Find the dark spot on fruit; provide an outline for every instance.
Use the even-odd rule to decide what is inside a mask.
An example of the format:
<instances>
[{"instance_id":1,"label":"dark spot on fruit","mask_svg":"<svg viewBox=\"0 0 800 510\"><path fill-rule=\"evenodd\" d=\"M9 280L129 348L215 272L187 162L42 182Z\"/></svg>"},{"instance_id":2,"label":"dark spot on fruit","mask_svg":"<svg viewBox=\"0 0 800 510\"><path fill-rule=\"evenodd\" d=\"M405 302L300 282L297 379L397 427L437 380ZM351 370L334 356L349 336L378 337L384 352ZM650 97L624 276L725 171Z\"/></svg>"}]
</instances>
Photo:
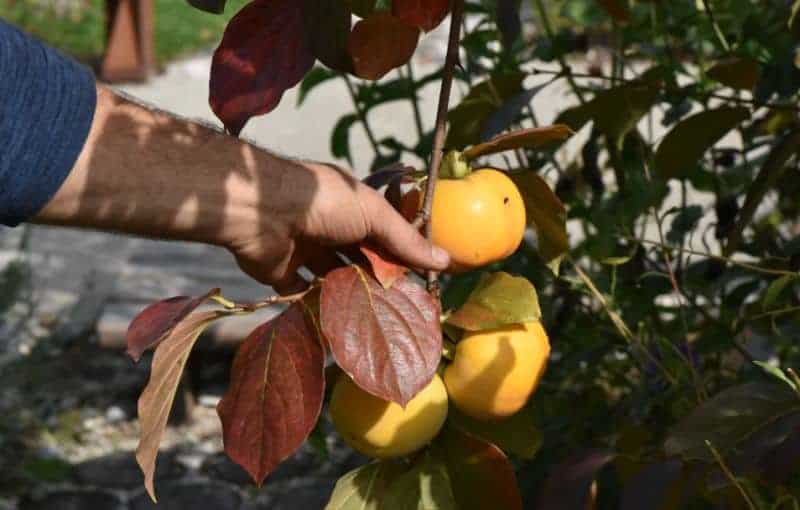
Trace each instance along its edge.
<instances>
[{"instance_id":1,"label":"dark spot on fruit","mask_svg":"<svg viewBox=\"0 0 800 510\"><path fill-rule=\"evenodd\" d=\"M508 204L510 200L508 197L505 197L503 202L505 203L503 204Z\"/></svg>"}]
</instances>

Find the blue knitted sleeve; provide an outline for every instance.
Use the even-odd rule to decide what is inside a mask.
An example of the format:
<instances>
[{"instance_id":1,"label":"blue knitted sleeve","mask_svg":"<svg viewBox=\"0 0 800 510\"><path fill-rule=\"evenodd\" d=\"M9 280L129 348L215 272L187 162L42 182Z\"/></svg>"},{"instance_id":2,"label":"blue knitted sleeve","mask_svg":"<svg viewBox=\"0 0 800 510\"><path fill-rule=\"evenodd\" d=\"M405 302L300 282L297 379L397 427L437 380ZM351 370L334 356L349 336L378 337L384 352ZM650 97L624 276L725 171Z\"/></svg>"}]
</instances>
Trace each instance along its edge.
<instances>
[{"instance_id":1,"label":"blue knitted sleeve","mask_svg":"<svg viewBox=\"0 0 800 510\"><path fill-rule=\"evenodd\" d=\"M89 70L8 24L0 20L0 224L15 226L35 215L54 195L66 178L82 150L90 129L96 104L95 79Z\"/></svg>"}]
</instances>

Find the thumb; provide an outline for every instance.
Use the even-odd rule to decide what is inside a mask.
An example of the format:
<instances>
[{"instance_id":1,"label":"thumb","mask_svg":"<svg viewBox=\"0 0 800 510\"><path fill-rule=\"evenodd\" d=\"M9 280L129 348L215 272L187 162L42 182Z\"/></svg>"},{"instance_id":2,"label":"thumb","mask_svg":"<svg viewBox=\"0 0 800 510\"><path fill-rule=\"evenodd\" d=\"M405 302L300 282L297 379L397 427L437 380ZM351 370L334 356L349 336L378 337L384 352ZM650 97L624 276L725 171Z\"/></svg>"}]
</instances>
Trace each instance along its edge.
<instances>
[{"instance_id":1,"label":"thumb","mask_svg":"<svg viewBox=\"0 0 800 510\"><path fill-rule=\"evenodd\" d=\"M449 254L443 249L432 244L385 200L378 194L370 190L369 198L365 211L368 216L367 221L370 228L369 237L397 257L410 266L422 269L443 270L448 267L450 260Z\"/></svg>"}]
</instances>

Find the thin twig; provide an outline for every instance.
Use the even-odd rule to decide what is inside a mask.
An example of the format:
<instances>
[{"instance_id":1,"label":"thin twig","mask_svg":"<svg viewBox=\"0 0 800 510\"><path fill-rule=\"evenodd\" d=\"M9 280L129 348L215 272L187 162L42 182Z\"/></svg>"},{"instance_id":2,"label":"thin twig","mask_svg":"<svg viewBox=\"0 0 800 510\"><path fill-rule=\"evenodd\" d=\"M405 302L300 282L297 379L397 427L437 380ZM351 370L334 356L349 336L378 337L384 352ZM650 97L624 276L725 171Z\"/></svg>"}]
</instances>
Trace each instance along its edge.
<instances>
[{"instance_id":1,"label":"thin twig","mask_svg":"<svg viewBox=\"0 0 800 510\"><path fill-rule=\"evenodd\" d=\"M571 67L568 65L564 56L559 53L557 59L561 68L560 74L563 74L581 104L584 104L586 101L580 89L574 79ZM543 0L535 0L534 3L540 18L547 37L551 40L555 40L555 33L550 22L548 14L543 2Z\"/></svg>"},{"instance_id":2,"label":"thin twig","mask_svg":"<svg viewBox=\"0 0 800 510\"><path fill-rule=\"evenodd\" d=\"M674 247L659 242L641 239L631 236L623 236L632 241L655 246L664 249L676 249L683 254L690 254L704 257L716 260L764 274L779 276L796 275L799 273L792 271L765 268L752 264L735 260L731 258L712 254L712 253L698 251L683 247Z\"/></svg>"},{"instance_id":3,"label":"thin twig","mask_svg":"<svg viewBox=\"0 0 800 510\"><path fill-rule=\"evenodd\" d=\"M368 139L375 153L376 157L381 157L380 148L371 127L368 122L367 117L359 102L352 82L347 74L341 74L345 82L353 104L356 114L366 133Z\"/></svg>"},{"instance_id":4,"label":"thin twig","mask_svg":"<svg viewBox=\"0 0 800 510\"><path fill-rule=\"evenodd\" d=\"M219 296L212 296L212 299L223 305L228 312L235 313L249 313L278 304L287 303L293 303L301 300L316 288L317 284L312 284L306 290L296 293L283 296L279 295L273 296L254 303L239 303L233 302Z\"/></svg>"},{"instance_id":5,"label":"thin twig","mask_svg":"<svg viewBox=\"0 0 800 510\"><path fill-rule=\"evenodd\" d=\"M415 77L412 64L410 60L406 67L407 74L409 82L409 100L411 101L413 110L415 125L417 129L420 143L424 137L424 129L415 82Z\"/></svg>"},{"instance_id":6,"label":"thin twig","mask_svg":"<svg viewBox=\"0 0 800 510\"><path fill-rule=\"evenodd\" d=\"M709 449L725 475L729 480L738 490L747 504L750 510L757 510L757 508L745 489L740 482L734 475L716 448L712 444L709 440L705 440L706 445Z\"/></svg>"},{"instance_id":7,"label":"thin twig","mask_svg":"<svg viewBox=\"0 0 800 510\"><path fill-rule=\"evenodd\" d=\"M423 211L423 216L425 223L425 233L427 238L431 240L432 234L431 215L434 191L438 178L439 169L442 160L445 141L447 116L455 66L458 62L461 29L464 7L464 0L454 0L452 4L451 23L447 54L443 71L434 136L433 149L428 174ZM438 281L438 273L434 271L427 271L427 278L428 290L436 296L440 293Z\"/></svg>"},{"instance_id":8,"label":"thin twig","mask_svg":"<svg viewBox=\"0 0 800 510\"><path fill-rule=\"evenodd\" d=\"M750 99L716 93L712 92L695 94L699 98L713 98L740 104L744 104L759 108L778 109L800 111L800 105L789 103L780 103L764 102L754 99ZM656 88L672 92L684 93L684 90L675 88L663 83L651 82L640 82L635 79L620 78L616 79L610 76L569 71L568 76L575 78L594 80L599 80L612 82L616 81L622 84L637 83L643 87ZM561 76L567 76L566 71L540 68L532 68L532 74L539 74ZM690 94L686 95L694 97Z\"/></svg>"},{"instance_id":9,"label":"thin twig","mask_svg":"<svg viewBox=\"0 0 800 510\"><path fill-rule=\"evenodd\" d=\"M714 12L708 0L702 0L703 5L713 29L717 37L722 45L724 50L727 52L731 51L730 45L725 36L715 17Z\"/></svg>"}]
</instances>

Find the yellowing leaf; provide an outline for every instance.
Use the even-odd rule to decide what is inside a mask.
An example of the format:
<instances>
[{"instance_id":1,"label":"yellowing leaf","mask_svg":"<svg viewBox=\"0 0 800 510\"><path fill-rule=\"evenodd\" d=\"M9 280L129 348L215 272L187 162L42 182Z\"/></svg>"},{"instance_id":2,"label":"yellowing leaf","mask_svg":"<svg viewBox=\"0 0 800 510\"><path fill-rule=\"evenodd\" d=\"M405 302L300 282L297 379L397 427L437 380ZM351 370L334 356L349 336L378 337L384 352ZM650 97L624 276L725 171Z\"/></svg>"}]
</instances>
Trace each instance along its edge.
<instances>
[{"instance_id":1,"label":"yellowing leaf","mask_svg":"<svg viewBox=\"0 0 800 510\"><path fill-rule=\"evenodd\" d=\"M137 450L136 457L144 475L146 489L151 498L156 501L154 485L155 464L159 446L166 427L168 418L182 374L192 348L204 329L214 321L224 316L226 312L207 312L193 315L181 321L157 347L153 359L150 379L138 402L138 412L140 423L140 442Z\"/></svg>"},{"instance_id":2,"label":"yellowing leaf","mask_svg":"<svg viewBox=\"0 0 800 510\"><path fill-rule=\"evenodd\" d=\"M401 475L390 485L382 502L382 509L423 510L454 510L458 509L452 489L447 467L441 458L437 458L428 450L421 454L411 469Z\"/></svg>"},{"instance_id":3,"label":"yellowing leaf","mask_svg":"<svg viewBox=\"0 0 800 510\"><path fill-rule=\"evenodd\" d=\"M705 111L691 116L678 123L665 137L660 144L655 155L655 169L659 176L664 179L684 177L697 163L704 153L721 139L728 132L750 116L749 109L742 107L724 107L718 109Z\"/></svg>"},{"instance_id":4,"label":"yellowing leaf","mask_svg":"<svg viewBox=\"0 0 800 510\"><path fill-rule=\"evenodd\" d=\"M368 464L346 474L338 480L330 499L324 510L381 510L383 497L388 486L402 471L402 466L396 463L387 461Z\"/></svg>"},{"instance_id":5,"label":"yellowing leaf","mask_svg":"<svg viewBox=\"0 0 800 510\"><path fill-rule=\"evenodd\" d=\"M465 304L448 318L448 323L470 331L477 331L501 327L506 325L540 321L541 313L536 290L531 282L522 277L515 277L503 272L484 275L484 276L470 295Z\"/></svg>"},{"instance_id":6,"label":"yellowing leaf","mask_svg":"<svg viewBox=\"0 0 800 510\"><path fill-rule=\"evenodd\" d=\"M567 215L564 205L551 189L544 179L534 172L524 172L509 175L520 190L525 204L528 223L534 226L537 234L539 254L555 275L559 274L560 264L569 249L568 236L566 226Z\"/></svg>"}]
</instances>

